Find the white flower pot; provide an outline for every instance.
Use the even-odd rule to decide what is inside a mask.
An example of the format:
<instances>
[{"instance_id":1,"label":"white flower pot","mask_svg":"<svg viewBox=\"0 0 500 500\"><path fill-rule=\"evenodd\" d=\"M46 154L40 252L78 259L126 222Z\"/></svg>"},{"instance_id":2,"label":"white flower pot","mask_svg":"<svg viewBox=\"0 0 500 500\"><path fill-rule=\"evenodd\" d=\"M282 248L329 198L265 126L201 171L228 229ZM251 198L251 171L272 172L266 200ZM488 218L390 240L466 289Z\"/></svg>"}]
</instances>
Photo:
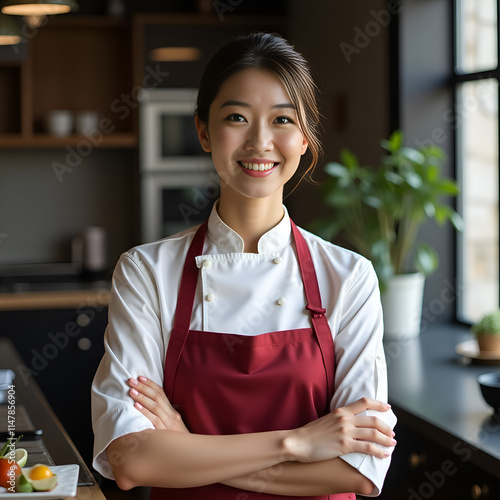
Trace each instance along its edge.
<instances>
[{"instance_id":1,"label":"white flower pot","mask_svg":"<svg viewBox=\"0 0 500 500\"><path fill-rule=\"evenodd\" d=\"M394 275L388 282L386 290L381 297L382 301L384 325L384 340L394 340L417 337L420 333L425 276L421 273Z\"/></svg>"}]
</instances>

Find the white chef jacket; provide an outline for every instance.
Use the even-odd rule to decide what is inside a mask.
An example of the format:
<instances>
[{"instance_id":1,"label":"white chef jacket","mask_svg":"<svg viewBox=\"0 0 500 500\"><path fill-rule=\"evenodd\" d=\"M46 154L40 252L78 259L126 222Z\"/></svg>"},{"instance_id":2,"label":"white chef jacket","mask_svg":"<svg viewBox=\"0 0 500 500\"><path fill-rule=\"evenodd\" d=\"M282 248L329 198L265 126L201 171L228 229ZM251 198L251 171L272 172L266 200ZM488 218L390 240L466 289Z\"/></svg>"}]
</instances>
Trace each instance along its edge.
<instances>
[{"instance_id":1,"label":"white chef jacket","mask_svg":"<svg viewBox=\"0 0 500 500\"><path fill-rule=\"evenodd\" d=\"M127 378L144 375L162 386L166 353L175 310L183 265L196 228L192 228L176 235L151 243L138 246L121 255L114 271L109 308L109 323L104 337L105 353L94 379L92 389L92 418L95 437L93 467L104 476L114 479L105 451L111 441L126 434L153 428L153 424L135 408L128 394ZM220 219L214 205L209 220L203 256L197 256L196 262L200 270L190 329L195 330L248 335L257 335L268 332L311 327L309 312L305 309L306 299L293 241L289 217L285 207L282 221L261 237L258 243L258 253L244 253L244 243L241 237ZM317 274L322 301L334 339L336 364L335 387L331 408L344 406L364 396L387 402L386 366L382 340L383 327L378 282L371 263L360 255L327 242L300 228L309 247ZM391 458L382 459L359 453L351 453L341 457L373 482L375 486L371 496L379 495ZM394 427L396 418L390 409L386 412L370 412Z\"/></svg>"}]
</instances>

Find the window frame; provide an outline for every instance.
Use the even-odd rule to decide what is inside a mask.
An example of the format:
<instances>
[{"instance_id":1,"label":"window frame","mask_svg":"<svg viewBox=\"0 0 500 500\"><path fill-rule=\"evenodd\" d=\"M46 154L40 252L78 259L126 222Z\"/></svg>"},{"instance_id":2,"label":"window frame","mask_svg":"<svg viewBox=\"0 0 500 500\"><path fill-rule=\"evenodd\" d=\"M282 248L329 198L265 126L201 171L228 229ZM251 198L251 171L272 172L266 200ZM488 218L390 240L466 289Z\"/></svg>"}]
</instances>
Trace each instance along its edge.
<instances>
[{"instance_id":1,"label":"window frame","mask_svg":"<svg viewBox=\"0 0 500 500\"><path fill-rule=\"evenodd\" d=\"M460 86L464 83L496 79L500 95L500 1L496 0L497 20L497 67L492 69L469 72L458 71L459 63L458 51L460 40L459 5L460 0L454 0L452 11L452 33L453 37L452 46L452 55L453 59L450 83L453 89L453 107L454 113L453 134L454 164L455 178L460 184L462 177L462 161L460 136L461 130L456 121L456 113L459 105L458 94ZM455 239L455 255L457 286L461 287L465 286L463 277L461 273L464 256L464 236L458 232ZM463 296L458 294L455 310L456 321L470 326L474 321L465 317L463 313ZM459 195L457 199L457 211L463 215L463 198ZM497 127L497 144L500 144L500 123ZM500 153L497 162L497 171L500 171ZM498 120L500 122L500 108L497 112ZM498 265L500 270L500 251L498 257ZM498 191L500 194L500 174L499 177ZM500 217L498 217L499 231L500 235ZM498 306L500 307L500 293Z\"/></svg>"}]
</instances>

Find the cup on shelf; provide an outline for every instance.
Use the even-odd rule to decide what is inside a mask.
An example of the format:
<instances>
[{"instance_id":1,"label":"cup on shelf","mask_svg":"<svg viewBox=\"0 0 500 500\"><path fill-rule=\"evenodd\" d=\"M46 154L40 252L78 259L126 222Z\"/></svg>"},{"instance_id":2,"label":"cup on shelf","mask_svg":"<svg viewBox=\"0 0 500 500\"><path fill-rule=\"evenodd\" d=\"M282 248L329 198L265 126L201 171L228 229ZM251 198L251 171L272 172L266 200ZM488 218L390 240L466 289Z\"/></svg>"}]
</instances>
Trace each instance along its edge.
<instances>
[{"instance_id":1,"label":"cup on shelf","mask_svg":"<svg viewBox=\"0 0 500 500\"><path fill-rule=\"evenodd\" d=\"M47 131L52 135L59 137L65 137L69 136L72 132L74 127L74 115L72 111L66 110L53 110L48 113L46 123Z\"/></svg>"},{"instance_id":2,"label":"cup on shelf","mask_svg":"<svg viewBox=\"0 0 500 500\"><path fill-rule=\"evenodd\" d=\"M76 133L81 134L90 134L96 131L99 127L100 113L94 110L84 110L76 112L75 127Z\"/></svg>"}]
</instances>

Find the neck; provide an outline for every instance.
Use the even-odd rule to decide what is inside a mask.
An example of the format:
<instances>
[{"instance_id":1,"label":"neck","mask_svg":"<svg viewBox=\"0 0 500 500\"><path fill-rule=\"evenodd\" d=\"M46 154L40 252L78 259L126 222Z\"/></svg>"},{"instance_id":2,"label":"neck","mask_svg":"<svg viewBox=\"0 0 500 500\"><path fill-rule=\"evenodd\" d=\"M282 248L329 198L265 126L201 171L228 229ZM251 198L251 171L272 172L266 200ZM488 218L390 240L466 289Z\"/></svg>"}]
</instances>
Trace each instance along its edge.
<instances>
[{"instance_id":1,"label":"neck","mask_svg":"<svg viewBox=\"0 0 500 500\"><path fill-rule=\"evenodd\" d=\"M252 199L241 197L237 195L238 199L236 201L234 194L225 195L222 190L218 208L218 216L244 240L244 252L251 253L258 253L258 242L262 235L277 225L283 217L284 213L281 197L268 197L261 199Z\"/></svg>"}]
</instances>

